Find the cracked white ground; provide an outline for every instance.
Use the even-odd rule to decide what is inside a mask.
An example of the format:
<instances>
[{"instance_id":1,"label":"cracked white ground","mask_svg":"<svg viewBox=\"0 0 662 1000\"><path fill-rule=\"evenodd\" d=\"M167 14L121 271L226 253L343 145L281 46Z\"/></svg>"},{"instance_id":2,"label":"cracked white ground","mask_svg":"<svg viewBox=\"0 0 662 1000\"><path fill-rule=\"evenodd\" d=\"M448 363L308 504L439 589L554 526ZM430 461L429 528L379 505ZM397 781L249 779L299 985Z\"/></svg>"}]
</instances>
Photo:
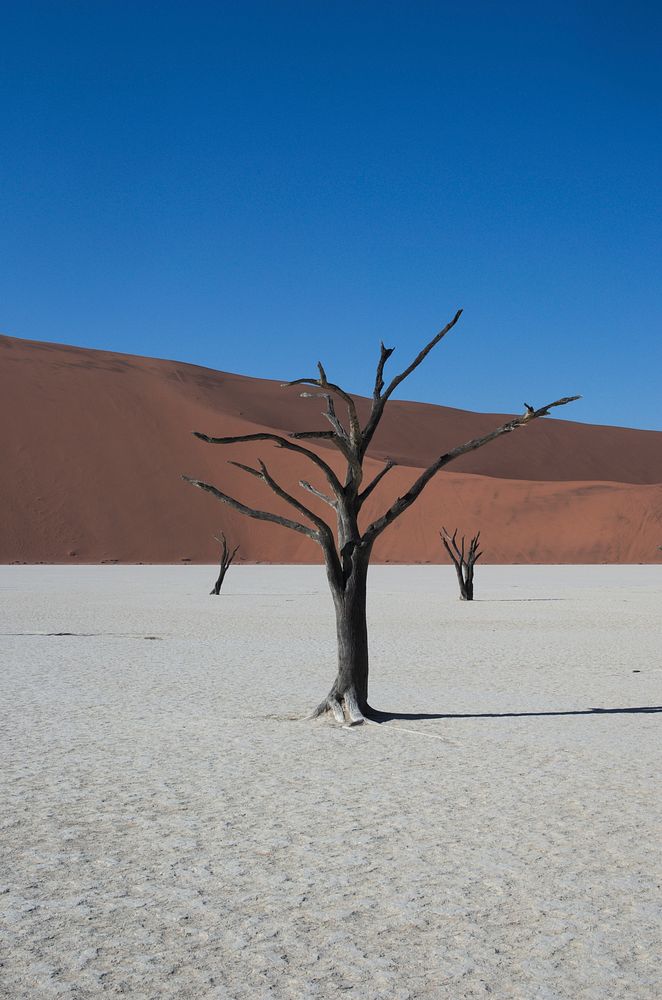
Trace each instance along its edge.
<instances>
[{"instance_id":1,"label":"cracked white ground","mask_svg":"<svg viewBox=\"0 0 662 1000\"><path fill-rule=\"evenodd\" d=\"M323 697L335 675L333 609L321 567L236 566L230 570L220 597L208 596L216 567L0 567L0 674L2 781L0 903L3 945L0 996L12 999L127 995L133 998L362 998L630 1000L659 997L661 711L662 657L662 567L477 567L475 603L461 603L450 567L375 567L370 574L371 702L379 709L414 716L346 730L329 721L300 721Z\"/></svg>"}]
</instances>

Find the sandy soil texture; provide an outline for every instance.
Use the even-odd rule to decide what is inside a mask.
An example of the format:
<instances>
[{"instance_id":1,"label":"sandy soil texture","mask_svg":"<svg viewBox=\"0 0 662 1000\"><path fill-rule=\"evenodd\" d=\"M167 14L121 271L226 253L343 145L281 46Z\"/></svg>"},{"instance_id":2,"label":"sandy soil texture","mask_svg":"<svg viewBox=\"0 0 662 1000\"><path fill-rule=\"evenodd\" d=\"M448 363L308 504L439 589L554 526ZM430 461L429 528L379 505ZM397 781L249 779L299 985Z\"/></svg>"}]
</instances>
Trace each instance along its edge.
<instances>
[{"instance_id":1,"label":"sandy soil texture","mask_svg":"<svg viewBox=\"0 0 662 1000\"><path fill-rule=\"evenodd\" d=\"M209 597L214 567L0 567L0 697L3 707L0 905L3 943L0 995L11 1000L127 996L139 1000L294 1000L337 997L427 1000L652 1000L660 995L660 775L662 567L478 567L474 605L458 602L452 567L378 567L370 573L372 703L410 716L353 730L299 720L327 691L334 673L333 609L318 567L235 567L221 596Z\"/></svg>"},{"instance_id":2,"label":"sandy soil texture","mask_svg":"<svg viewBox=\"0 0 662 1000\"><path fill-rule=\"evenodd\" d=\"M262 458L281 485L327 519L329 507L298 485L302 478L326 492L325 476L307 460L265 441L213 447L192 437L193 430L219 436L329 429L319 399L301 399L299 385L285 390L279 381L258 380L181 363L0 336L0 425L12 429L3 439L3 474L0 478L0 562L39 563L205 563L216 559L215 534L222 529L241 549L241 561L268 563L319 563L322 555L311 539L263 521L250 520L182 481L182 473L207 481L248 505L292 517L292 509L260 482L227 461L253 464ZM486 561L493 563L659 563L662 532L662 432L585 425L550 416L459 459L433 479L417 502L376 543L373 560L384 563L446 563L438 533L443 523L470 535L480 528ZM424 469L447 450L496 428L508 417L393 399L389 402L365 463L366 484L390 457L397 463L367 500L361 516L365 525L382 515L398 496L406 492ZM327 442L319 442L319 451L338 472L344 464L338 451ZM442 382L454 376L443 363L443 343L430 359ZM356 397L360 420L367 422L371 401ZM567 418L581 415L581 402L560 411ZM581 392L581 386L558 386L558 394ZM368 392L374 381L373 368L364 373ZM397 351L393 375L405 360ZM283 372L283 378L311 373Z\"/></svg>"}]
</instances>

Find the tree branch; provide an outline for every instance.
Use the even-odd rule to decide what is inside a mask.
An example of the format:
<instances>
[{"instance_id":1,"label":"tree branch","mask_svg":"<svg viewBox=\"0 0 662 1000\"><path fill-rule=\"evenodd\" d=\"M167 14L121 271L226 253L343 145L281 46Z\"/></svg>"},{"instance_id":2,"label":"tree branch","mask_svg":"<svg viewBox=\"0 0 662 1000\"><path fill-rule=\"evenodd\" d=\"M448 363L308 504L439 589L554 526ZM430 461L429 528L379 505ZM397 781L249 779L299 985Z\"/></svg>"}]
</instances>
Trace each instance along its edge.
<instances>
[{"instance_id":1,"label":"tree branch","mask_svg":"<svg viewBox=\"0 0 662 1000\"><path fill-rule=\"evenodd\" d=\"M222 545L221 564L226 566L227 569L232 563L240 547L238 544L231 553L227 545L227 541L224 533L222 531L220 537L215 534L214 539Z\"/></svg>"},{"instance_id":2,"label":"tree branch","mask_svg":"<svg viewBox=\"0 0 662 1000\"><path fill-rule=\"evenodd\" d=\"M222 547L221 557L220 560L221 568L225 567L229 567L235 555L238 550L239 546L236 547L230 555L230 553L227 545L227 541L224 533L222 531L219 535L212 536Z\"/></svg>"},{"instance_id":3,"label":"tree branch","mask_svg":"<svg viewBox=\"0 0 662 1000\"><path fill-rule=\"evenodd\" d=\"M474 563L478 561L478 560L482 554L482 552L478 550L480 535L480 531L478 531L471 541L469 552L469 560Z\"/></svg>"},{"instance_id":4,"label":"tree branch","mask_svg":"<svg viewBox=\"0 0 662 1000\"><path fill-rule=\"evenodd\" d=\"M343 493L341 484L333 469L317 453L293 442L290 438L300 435L291 435L287 438L273 433L257 433L245 435L222 437L212 437L194 430L193 435L205 442L213 444L230 444L260 441L270 441L275 443L277 447L289 450L304 456L320 468L324 473L335 494ZM324 437L330 436L334 432L311 432L308 436L313 437L317 436ZM300 437L305 437L306 433L302 433Z\"/></svg>"},{"instance_id":5,"label":"tree branch","mask_svg":"<svg viewBox=\"0 0 662 1000\"><path fill-rule=\"evenodd\" d=\"M316 431L310 431L290 432L289 437L296 440L312 440L316 439L325 440L332 440L337 436L335 432L330 430L320 430Z\"/></svg>"},{"instance_id":6,"label":"tree branch","mask_svg":"<svg viewBox=\"0 0 662 1000\"><path fill-rule=\"evenodd\" d=\"M457 545L456 538L458 529L455 530L451 537L446 527L442 526L442 532L439 533L443 544L450 558L456 565L462 562L462 555Z\"/></svg>"},{"instance_id":7,"label":"tree branch","mask_svg":"<svg viewBox=\"0 0 662 1000\"><path fill-rule=\"evenodd\" d=\"M327 410L323 411L323 415L331 424L337 436L344 441L349 440L346 430L340 422L336 414L332 396L328 393L312 393L306 392L300 394L302 398L321 398L327 400Z\"/></svg>"},{"instance_id":8,"label":"tree branch","mask_svg":"<svg viewBox=\"0 0 662 1000\"><path fill-rule=\"evenodd\" d=\"M262 471L263 478L267 485L282 499L289 503L297 510L309 518L317 527L323 542L333 546L333 536L330 527L324 520L286 491L275 481L268 471L264 463L260 460L259 464Z\"/></svg>"},{"instance_id":9,"label":"tree branch","mask_svg":"<svg viewBox=\"0 0 662 1000\"><path fill-rule=\"evenodd\" d=\"M456 312L452 320L422 349L410 365L402 372L393 378L386 390L381 395L382 400L387 400L393 392L422 362L429 353L443 338L452 329L459 319L462 313L462 308Z\"/></svg>"},{"instance_id":10,"label":"tree branch","mask_svg":"<svg viewBox=\"0 0 662 1000\"><path fill-rule=\"evenodd\" d=\"M468 552L465 559L465 536L463 535L461 541L461 549L456 540L458 529L455 529L452 536L443 525L440 535L443 544L449 556L456 565L467 566L472 566L478 559L482 553L478 551L480 530L471 538Z\"/></svg>"},{"instance_id":11,"label":"tree branch","mask_svg":"<svg viewBox=\"0 0 662 1000\"><path fill-rule=\"evenodd\" d=\"M302 440L312 440L316 439L332 441L345 458L352 472L353 482L358 485L361 481L362 477L362 465L360 457L356 453L353 446L347 439L340 436L334 431L311 431L295 432L289 435L292 438ZM344 491L341 486L340 492L334 490L340 498L344 494Z\"/></svg>"},{"instance_id":12,"label":"tree branch","mask_svg":"<svg viewBox=\"0 0 662 1000\"><path fill-rule=\"evenodd\" d=\"M360 494L358 498L359 506L359 511L367 498L374 490L379 483L383 478L397 463L389 458L383 468L377 473L373 479Z\"/></svg>"},{"instance_id":13,"label":"tree branch","mask_svg":"<svg viewBox=\"0 0 662 1000\"><path fill-rule=\"evenodd\" d=\"M363 536L364 544L372 543L374 539L415 501L428 483L438 471L460 456L471 452L505 434L513 431L537 418L547 415L550 409L567 404L581 398L580 395L562 398L534 411L512 419L487 434L469 441L455 448L441 456L423 472L404 496L398 498L385 514L370 525Z\"/></svg>"},{"instance_id":14,"label":"tree branch","mask_svg":"<svg viewBox=\"0 0 662 1000\"><path fill-rule=\"evenodd\" d=\"M219 535L215 535L214 538L218 543L222 545L219 568L219 575L209 595L219 596L227 572L233 562L236 554L239 549L238 544L230 554L225 534L221 531Z\"/></svg>"},{"instance_id":15,"label":"tree branch","mask_svg":"<svg viewBox=\"0 0 662 1000\"><path fill-rule=\"evenodd\" d=\"M335 394L344 401L347 407L350 429L350 437L352 442L356 447L360 443L361 437L361 430L355 403L351 395L336 384L328 381L325 370L320 362L318 362L319 378L303 378L284 383L282 387L289 387L299 385L314 385Z\"/></svg>"},{"instance_id":16,"label":"tree branch","mask_svg":"<svg viewBox=\"0 0 662 1000\"><path fill-rule=\"evenodd\" d=\"M285 490L270 474L263 461L258 460L260 468L256 469L238 462L232 461L228 463L259 479L269 486L275 494L295 508L298 512L311 520L321 535L325 536L326 541L332 541L331 531L326 522Z\"/></svg>"},{"instance_id":17,"label":"tree branch","mask_svg":"<svg viewBox=\"0 0 662 1000\"><path fill-rule=\"evenodd\" d=\"M452 320L422 349L410 365L402 372L392 379L385 391L383 391L383 371L385 363L393 350L385 348L381 343L381 353L377 368L371 413L362 435L361 456L365 455L370 442L381 419L385 405L395 389L420 365L427 355L443 338L457 322L462 312L461 308L456 313Z\"/></svg>"},{"instance_id":18,"label":"tree branch","mask_svg":"<svg viewBox=\"0 0 662 1000\"><path fill-rule=\"evenodd\" d=\"M182 474L183 480L198 488L211 494L224 503L243 514L254 519L271 522L305 535L317 541L319 535L312 528L273 513L251 508L222 492L212 485L202 482Z\"/></svg>"},{"instance_id":19,"label":"tree branch","mask_svg":"<svg viewBox=\"0 0 662 1000\"><path fill-rule=\"evenodd\" d=\"M254 468L238 462L230 460L228 460L228 464L232 465L249 474L257 478L262 480L263 477L260 471Z\"/></svg>"},{"instance_id":20,"label":"tree branch","mask_svg":"<svg viewBox=\"0 0 662 1000\"><path fill-rule=\"evenodd\" d=\"M380 358L377 367L373 397L374 400L379 400L384 385L383 374L385 363L394 351L394 348L386 348L382 341L380 344Z\"/></svg>"},{"instance_id":21,"label":"tree branch","mask_svg":"<svg viewBox=\"0 0 662 1000\"><path fill-rule=\"evenodd\" d=\"M337 501L331 497L328 496L310 484L308 481L300 480L299 485L304 489L322 500L334 509L337 509Z\"/></svg>"}]
</instances>

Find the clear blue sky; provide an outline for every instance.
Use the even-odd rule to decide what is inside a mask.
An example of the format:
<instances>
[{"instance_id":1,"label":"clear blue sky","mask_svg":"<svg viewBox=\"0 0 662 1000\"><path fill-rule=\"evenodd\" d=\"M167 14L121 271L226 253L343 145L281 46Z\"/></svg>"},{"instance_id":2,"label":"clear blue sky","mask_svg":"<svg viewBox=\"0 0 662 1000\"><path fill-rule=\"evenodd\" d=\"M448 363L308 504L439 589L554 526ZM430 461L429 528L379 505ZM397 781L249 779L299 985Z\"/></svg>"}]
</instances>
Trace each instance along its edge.
<instances>
[{"instance_id":1,"label":"clear blue sky","mask_svg":"<svg viewBox=\"0 0 662 1000\"><path fill-rule=\"evenodd\" d=\"M370 391L379 340L395 346L394 371L462 305L461 325L406 385L406 397L477 410L511 411L573 392L586 397L563 414L571 419L662 429L661 265L662 175L662 7L654 2L452 3L325 0L208 3L129 0L4 1L0 9L2 88L0 330L10 335L171 358L264 377L292 378L309 374L320 357L333 377L355 391Z\"/></svg>"}]
</instances>

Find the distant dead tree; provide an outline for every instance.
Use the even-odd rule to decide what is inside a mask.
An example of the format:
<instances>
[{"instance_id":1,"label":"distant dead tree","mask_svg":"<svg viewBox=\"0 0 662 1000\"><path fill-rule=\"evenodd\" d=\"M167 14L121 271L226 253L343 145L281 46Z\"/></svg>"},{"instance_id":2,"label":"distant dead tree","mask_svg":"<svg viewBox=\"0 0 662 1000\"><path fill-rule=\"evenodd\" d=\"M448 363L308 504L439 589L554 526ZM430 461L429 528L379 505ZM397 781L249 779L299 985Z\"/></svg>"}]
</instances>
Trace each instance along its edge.
<instances>
[{"instance_id":1,"label":"distant dead tree","mask_svg":"<svg viewBox=\"0 0 662 1000\"><path fill-rule=\"evenodd\" d=\"M225 535L221 531L220 536L214 536L214 538L221 545L220 568L219 575L209 595L219 595L227 572L234 559L236 554L239 549L237 545L230 554Z\"/></svg>"},{"instance_id":2,"label":"distant dead tree","mask_svg":"<svg viewBox=\"0 0 662 1000\"><path fill-rule=\"evenodd\" d=\"M474 593L474 566L482 554L478 549L480 532L471 538L468 548L465 547L465 535L461 539L459 546L457 542L457 528L451 536L446 528L442 526L440 536L443 544L449 556L455 567L460 590L460 600L472 601Z\"/></svg>"},{"instance_id":3,"label":"distant dead tree","mask_svg":"<svg viewBox=\"0 0 662 1000\"><path fill-rule=\"evenodd\" d=\"M205 482L186 476L182 478L248 517L277 524L313 539L322 548L329 585L335 606L338 656L336 677L329 692L312 715L319 716L330 711L339 723L357 724L380 715L368 703L368 639L366 617L367 574L373 547L379 535L413 504L437 472L456 459L479 448L580 397L564 397L536 410L532 408L489 432L441 454L387 510L365 527L358 524L363 505L395 463L389 459L368 484L363 484L365 456L391 396L457 322L462 310L419 352L412 362L385 386L384 367L394 350L381 345L369 416L362 427L352 395L328 379L322 364L318 363L318 377L304 377L284 384L288 386L309 385L319 391L302 393L306 397L321 398L327 404L323 414L331 427L284 435L268 432L216 438L194 431L199 440L219 445L267 441L307 459L329 484L322 489L302 478L298 486L330 506L336 523L334 527L280 485L259 457L255 466L231 463L269 487L277 497L289 504L302 520L285 517L268 511L252 508ZM347 465L342 480L320 454L299 443L306 440L329 443L338 449ZM343 421L336 412L336 402L342 403L347 415Z\"/></svg>"}]
</instances>

